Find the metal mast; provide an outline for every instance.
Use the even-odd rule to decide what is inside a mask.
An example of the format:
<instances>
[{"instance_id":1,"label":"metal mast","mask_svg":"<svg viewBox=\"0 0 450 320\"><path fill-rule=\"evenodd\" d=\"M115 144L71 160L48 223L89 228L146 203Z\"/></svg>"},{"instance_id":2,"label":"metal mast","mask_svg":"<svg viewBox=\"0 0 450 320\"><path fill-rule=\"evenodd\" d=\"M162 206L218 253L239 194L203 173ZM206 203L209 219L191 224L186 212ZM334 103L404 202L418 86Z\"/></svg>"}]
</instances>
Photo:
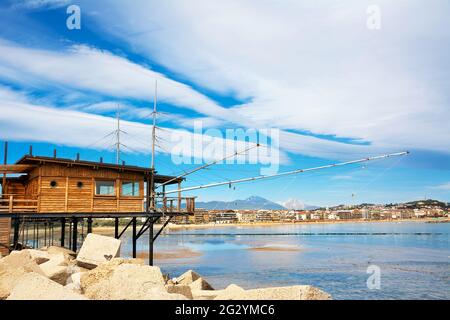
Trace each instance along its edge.
<instances>
[{"instance_id":1,"label":"metal mast","mask_svg":"<svg viewBox=\"0 0 450 320\"><path fill-rule=\"evenodd\" d=\"M169 194L189 191L208 188L225 185L229 185L234 184L265 179L284 176L298 174L311 171L315 171L330 168L342 166L359 163L388 158L398 156L403 156L409 154L407 150L406 152L402 152L389 154L361 159L338 163L317 167L304 169L300 169L276 174L268 175L263 175L255 177L241 179L237 180L227 181L198 186L175 190L165 192L165 194Z\"/></svg>"},{"instance_id":2,"label":"metal mast","mask_svg":"<svg viewBox=\"0 0 450 320\"><path fill-rule=\"evenodd\" d=\"M116 116L117 120L116 141L116 164L119 165L120 163L120 144L121 146L120 139L120 106L118 103L117 108Z\"/></svg>"},{"instance_id":3,"label":"metal mast","mask_svg":"<svg viewBox=\"0 0 450 320\"><path fill-rule=\"evenodd\" d=\"M156 134L156 125L157 105L157 95L158 83L156 79L155 84L154 103L154 107L152 115L153 115L153 119L152 136L152 148L151 167L153 171L155 168L155 154Z\"/></svg>"}]
</instances>

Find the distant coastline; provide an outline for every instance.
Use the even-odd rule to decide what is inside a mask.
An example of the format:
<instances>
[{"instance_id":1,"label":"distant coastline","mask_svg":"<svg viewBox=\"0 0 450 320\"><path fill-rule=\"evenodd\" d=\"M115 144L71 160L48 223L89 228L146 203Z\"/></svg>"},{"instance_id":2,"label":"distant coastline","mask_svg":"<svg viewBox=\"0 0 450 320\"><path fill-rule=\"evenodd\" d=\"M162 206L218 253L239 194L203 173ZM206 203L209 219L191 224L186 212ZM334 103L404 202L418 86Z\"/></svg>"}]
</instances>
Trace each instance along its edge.
<instances>
[{"instance_id":1,"label":"distant coastline","mask_svg":"<svg viewBox=\"0 0 450 320\"><path fill-rule=\"evenodd\" d=\"M242 223L224 223L192 224L170 224L167 226L167 230L178 230L201 229L210 229L232 227L271 227L278 226L301 225L335 224L352 223L395 223L412 222L435 223L450 223L450 218L423 218L419 219L403 219L365 220L361 219L341 220L313 221L282 222L264 222ZM114 226L99 226L93 228L94 233L105 234L114 233ZM161 227L161 225L155 225L156 229Z\"/></svg>"}]
</instances>

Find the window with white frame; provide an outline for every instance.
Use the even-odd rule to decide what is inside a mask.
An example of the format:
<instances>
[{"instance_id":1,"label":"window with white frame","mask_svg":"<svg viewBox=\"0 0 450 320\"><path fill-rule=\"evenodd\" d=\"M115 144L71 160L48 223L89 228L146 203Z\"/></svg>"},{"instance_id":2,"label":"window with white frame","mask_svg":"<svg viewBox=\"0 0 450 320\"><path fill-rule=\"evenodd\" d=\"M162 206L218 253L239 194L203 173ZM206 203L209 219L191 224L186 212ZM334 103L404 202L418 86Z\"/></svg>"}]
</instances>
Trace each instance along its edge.
<instances>
[{"instance_id":1,"label":"window with white frame","mask_svg":"<svg viewBox=\"0 0 450 320\"><path fill-rule=\"evenodd\" d=\"M140 196L140 186L139 182L129 181L125 182L122 182L122 186L121 195L124 196Z\"/></svg>"},{"instance_id":2,"label":"window with white frame","mask_svg":"<svg viewBox=\"0 0 450 320\"><path fill-rule=\"evenodd\" d=\"M96 195L109 196L114 196L115 194L115 181L96 181Z\"/></svg>"}]
</instances>

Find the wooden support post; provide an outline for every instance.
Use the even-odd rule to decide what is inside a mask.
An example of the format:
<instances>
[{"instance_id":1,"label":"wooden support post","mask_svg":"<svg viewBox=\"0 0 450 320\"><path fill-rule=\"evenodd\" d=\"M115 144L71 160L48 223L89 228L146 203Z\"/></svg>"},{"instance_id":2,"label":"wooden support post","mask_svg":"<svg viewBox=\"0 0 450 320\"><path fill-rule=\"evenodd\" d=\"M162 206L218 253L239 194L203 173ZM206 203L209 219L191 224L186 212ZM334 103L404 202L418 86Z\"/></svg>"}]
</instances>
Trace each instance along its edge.
<instances>
[{"instance_id":1,"label":"wooden support post","mask_svg":"<svg viewBox=\"0 0 450 320\"><path fill-rule=\"evenodd\" d=\"M13 246L14 250L17 250L18 246L19 236L20 225L20 221L18 217L13 219L14 230L13 239Z\"/></svg>"},{"instance_id":2,"label":"wooden support post","mask_svg":"<svg viewBox=\"0 0 450 320\"><path fill-rule=\"evenodd\" d=\"M137 237L136 233L137 223L137 218L133 218L132 223L132 248L133 258L136 258L137 254Z\"/></svg>"},{"instance_id":3,"label":"wooden support post","mask_svg":"<svg viewBox=\"0 0 450 320\"><path fill-rule=\"evenodd\" d=\"M7 165L8 147L8 142L5 141L4 146L4 165ZM6 184L6 173L3 174L2 187L2 193L5 194L6 194L6 188L5 190Z\"/></svg>"},{"instance_id":4,"label":"wooden support post","mask_svg":"<svg viewBox=\"0 0 450 320\"><path fill-rule=\"evenodd\" d=\"M77 241L78 235L77 231L78 227L78 220L77 218L73 218L73 222L72 239L72 251L77 252Z\"/></svg>"},{"instance_id":5,"label":"wooden support post","mask_svg":"<svg viewBox=\"0 0 450 320\"><path fill-rule=\"evenodd\" d=\"M13 213L13 209L14 205L13 207L14 200L12 194L9 198L9 213Z\"/></svg>"},{"instance_id":6,"label":"wooden support post","mask_svg":"<svg viewBox=\"0 0 450 320\"><path fill-rule=\"evenodd\" d=\"M117 202L116 204L117 208L117 212L120 212L120 201L121 191L120 193L121 185L121 180L117 179L116 180L115 186L116 188L116 192Z\"/></svg>"},{"instance_id":7,"label":"wooden support post","mask_svg":"<svg viewBox=\"0 0 450 320\"><path fill-rule=\"evenodd\" d=\"M88 218L87 221L87 232L88 234L92 233L92 225L93 221L92 218Z\"/></svg>"},{"instance_id":8,"label":"wooden support post","mask_svg":"<svg viewBox=\"0 0 450 320\"><path fill-rule=\"evenodd\" d=\"M67 219L63 218L61 220L61 236L60 243L61 247L64 247L65 245L65 232L66 224L66 220Z\"/></svg>"},{"instance_id":9,"label":"wooden support post","mask_svg":"<svg viewBox=\"0 0 450 320\"><path fill-rule=\"evenodd\" d=\"M119 218L115 218L115 238L118 239L119 239Z\"/></svg>"},{"instance_id":10,"label":"wooden support post","mask_svg":"<svg viewBox=\"0 0 450 320\"><path fill-rule=\"evenodd\" d=\"M94 202L96 191L96 185L95 180L92 176L91 181L91 212L94 212Z\"/></svg>"},{"instance_id":11,"label":"wooden support post","mask_svg":"<svg viewBox=\"0 0 450 320\"><path fill-rule=\"evenodd\" d=\"M147 187L151 189L149 191L150 193L150 208L153 210L155 210L156 204L155 194L154 183L154 171L153 169L151 176L150 183L151 184Z\"/></svg>"},{"instance_id":12,"label":"wooden support post","mask_svg":"<svg viewBox=\"0 0 450 320\"><path fill-rule=\"evenodd\" d=\"M153 244L154 246L154 224L152 219L149 220L150 225L149 230L149 265L152 266L153 266L153 261L154 249Z\"/></svg>"},{"instance_id":13,"label":"wooden support post","mask_svg":"<svg viewBox=\"0 0 450 320\"><path fill-rule=\"evenodd\" d=\"M69 194L69 177L66 177L65 190L65 212L68 212L68 208Z\"/></svg>"},{"instance_id":14,"label":"wooden support post","mask_svg":"<svg viewBox=\"0 0 450 320\"><path fill-rule=\"evenodd\" d=\"M146 183L147 181L146 196L146 202L145 211L148 212L150 211L151 203L151 180L149 176L147 176Z\"/></svg>"},{"instance_id":15,"label":"wooden support post","mask_svg":"<svg viewBox=\"0 0 450 320\"><path fill-rule=\"evenodd\" d=\"M178 194L178 212L181 212L181 192L179 191ZM181 182L178 182L178 190L180 190L181 190Z\"/></svg>"}]
</instances>

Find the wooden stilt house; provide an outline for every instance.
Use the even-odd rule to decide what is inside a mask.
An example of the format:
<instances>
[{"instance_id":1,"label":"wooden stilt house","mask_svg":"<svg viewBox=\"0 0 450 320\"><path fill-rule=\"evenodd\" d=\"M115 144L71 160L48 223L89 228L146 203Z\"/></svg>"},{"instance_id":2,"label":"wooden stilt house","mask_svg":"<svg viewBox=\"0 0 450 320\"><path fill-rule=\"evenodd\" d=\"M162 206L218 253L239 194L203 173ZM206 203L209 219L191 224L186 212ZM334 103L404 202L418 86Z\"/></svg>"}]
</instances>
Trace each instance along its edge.
<instances>
[{"instance_id":1,"label":"wooden stilt house","mask_svg":"<svg viewBox=\"0 0 450 320\"><path fill-rule=\"evenodd\" d=\"M136 166L108 164L102 161L96 162L77 160L64 159L53 157L43 157L27 155L23 157L13 165L0 165L0 173L7 174L20 174L19 176L3 178L2 194L0 200L0 213L29 213L44 214L59 213L122 213L143 212L148 210L146 200L150 199L146 193L154 185L164 183L181 185L182 180L170 176L158 175L150 169ZM175 198L167 198L163 196L158 200L152 198L148 206L155 210L184 212L194 214L194 198L183 198L179 196ZM0 252L5 253L9 246L10 240L10 219L0 219Z\"/></svg>"}]
</instances>

